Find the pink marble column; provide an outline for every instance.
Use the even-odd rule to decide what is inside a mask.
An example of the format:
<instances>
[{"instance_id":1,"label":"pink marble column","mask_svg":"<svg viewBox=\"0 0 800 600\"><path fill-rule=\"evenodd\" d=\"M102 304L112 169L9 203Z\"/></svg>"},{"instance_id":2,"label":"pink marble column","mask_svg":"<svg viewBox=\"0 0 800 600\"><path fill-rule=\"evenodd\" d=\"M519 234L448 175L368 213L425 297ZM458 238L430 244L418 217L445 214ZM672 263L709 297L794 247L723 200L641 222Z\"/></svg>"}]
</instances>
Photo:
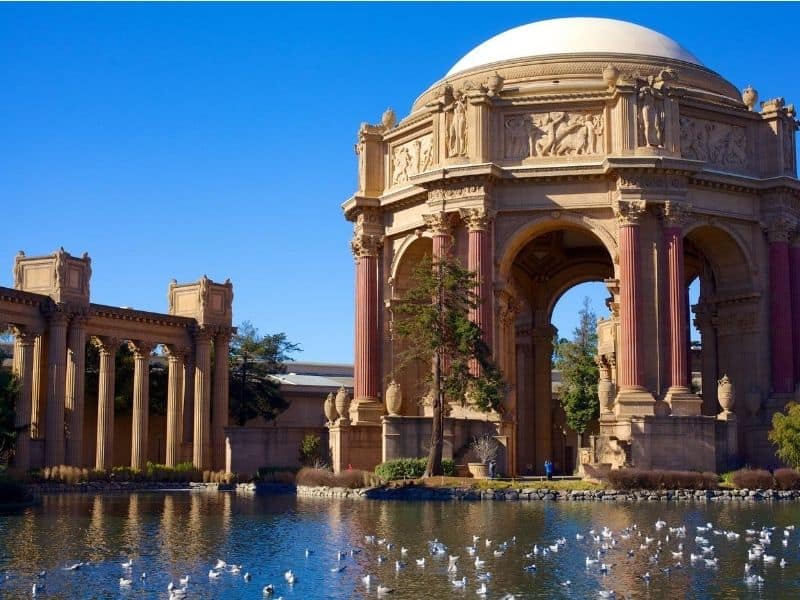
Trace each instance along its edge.
<instances>
[{"instance_id":1,"label":"pink marble column","mask_svg":"<svg viewBox=\"0 0 800 600\"><path fill-rule=\"evenodd\" d=\"M668 226L664 230L667 265L667 307L669 350L669 378L668 383L671 390L675 391L688 392L687 371L687 355L686 338L687 326L685 298L683 255L683 237L681 228L677 226Z\"/></svg>"},{"instance_id":2,"label":"pink marble column","mask_svg":"<svg viewBox=\"0 0 800 600\"><path fill-rule=\"evenodd\" d=\"M356 258L355 345L354 386L354 399L357 403L364 399L377 400L381 392L381 346L379 316L379 299L378 260L380 241L377 236L361 234L355 237L352 243L352 249Z\"/></svg>"},{"instance_id":3,"label":"pink marble column","mask_svg":"<svg viewBox=\"0 0 800 600\"><path fill-rule=\"evenodd\" d=\"M181 414L181 405L183 398L184 366L185 348L169 347L168 370L167 421L165 463L169 467L174 467L180 462Z\"/></svg>"},{"instance_id":4,"label":"pink marble column","mask_svg":"<svg viewBox=\"0 0 800 600\"><path fill-rule=\"evenodd\" d=\"M468 270L476 273L478 285L476 290L480 303L477 307L470 309L469 318L481 328L484 340L491 349L492 339L492 304L491 300L492 270L490 223L490 216L484 208L475 208L471 209L462 209L461 215L468 228ZM472 361L471 368L474 374L478 373L477 361Z\"/></svg>"},{"instance_id":5,"label":"pink marble column","mask_svg":"<svg viewBox=\"0 0 800 600\"><path fill-rule=\"evenodd\" d=\"M149 362L153 344L137 341L130 343L134 358L133 406L132 413L131 460L131 468L141 470L145 468L148 460L149 426Z\"/></svg>"},{"instance_id":6,"label":"pink marble column","mask_svg":"<svg viewBox=\"0 0 800 600\"><path fill-rule=\"evenodd\" d=\"M66 340L67 328L69 317L62 310L56 309L49 316L49 328L47 362L47 399L45 409L45 466L54 466L64 464L65 454L65 440L64 433L66 370Z\"/></svg>"},{"instance_id":7,"label":"pink marble column","mask_svg":"<svg viewBox=\"0 0 800 600\"><path fill-rule=\"evenodd\" d=\"M642 342L640 325L642 316L641 303L639 216L643 210L635 210L633 206L627 206L624 212L620 212L619 217L620 327L620 358L618 376L620 391L644 391L643 378Z\"/></svg>"},{"instance_id":8,"label":"pink marble column","mask_svg":"<svg viewBox=\"0 0 800 600\"><path fill-rule=\"evenodd\" d=\"M200 329L195 332L195 350L194 411L193 452L193 465L200 470L206 470L210 468L211 460L210 404L211 392L211 361L210 353L211 339L208 331Z\"/></svg>"},{"instance_id":9,"label":"pink marble column","mask_svg":"<svg viewBox=\"0 0 800 600\"><path fill-rule=\"evenodd\" d=\"M790 256L791 292L792 330L792 341L794 364L793 372L795 389L800 383L800 235L794 235L792 238L789 252Z\"/></svg>"},{"instance_id":10,"label":"pink marble column","mask_svg":"<svg viewBox=\"0 0 800 600\"><path fill-rule=\"evenodd\" d=\"M791 273L789 256L788 227L783 221L772 224L768 233L769 237L770 322L771 326L771 363L772 391L776 393L789 393L793 391L794 371L792 297Z\"/></svg>"},{"instance_id":11,"label":"pink marble column","mask_svg":"<svg viewBox=\"0 0 800 600\"><path fill-rule=\"evenodd\" d=\"M435 268L438 260L445 257L449 254L453 244L452 227L452 213L441 212L422 216L432 235L432 260ZM440 369L444 374L449 370L450 362L448 356L440 356Z\"/></svg>"}]
</instances>

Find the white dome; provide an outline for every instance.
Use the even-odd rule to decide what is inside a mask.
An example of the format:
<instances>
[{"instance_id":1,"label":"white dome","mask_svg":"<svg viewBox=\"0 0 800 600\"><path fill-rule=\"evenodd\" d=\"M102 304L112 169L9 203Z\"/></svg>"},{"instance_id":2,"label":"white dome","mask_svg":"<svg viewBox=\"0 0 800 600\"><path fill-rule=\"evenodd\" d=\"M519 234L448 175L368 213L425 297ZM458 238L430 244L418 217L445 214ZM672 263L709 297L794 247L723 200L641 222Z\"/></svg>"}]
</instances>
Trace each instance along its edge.
<instances>
[{"instance_id":1,"label":"white dome","mask_svg":"<svg viewBox=\"0 0 800 600\"><path fill-rule=\"evenodd\" d=\"M621 54L654 56L678 60L703 66L698 59L673 40L653 30L628 22L611 19L578 17L553 19L535 22L508 30L493 37L476 47L459 60L448 72L447 76L497 62L540 56L564 54Z\"/></svg>"}]
</instances>

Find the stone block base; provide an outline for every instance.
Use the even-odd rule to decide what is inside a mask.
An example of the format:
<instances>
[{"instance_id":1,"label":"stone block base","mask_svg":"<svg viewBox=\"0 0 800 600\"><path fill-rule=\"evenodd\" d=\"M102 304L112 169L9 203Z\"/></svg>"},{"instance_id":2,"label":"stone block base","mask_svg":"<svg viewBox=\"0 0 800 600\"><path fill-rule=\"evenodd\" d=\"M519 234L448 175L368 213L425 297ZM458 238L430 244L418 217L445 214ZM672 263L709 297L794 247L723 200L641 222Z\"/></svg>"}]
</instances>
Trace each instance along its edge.
<instances>
[{"instance_id":1,"label":"stone block base","mask_svg":"<svg viewBox=\"0 0 800 600\"><path fill-rule=\"evenodd\" d=\"M382 417L385 413L383 403L375 398L365 397L355 398L350 407L349 414L351 424L355 426L362 425L367 425L380 426Z\"/></svg>"},{"instance_id":2,"label":"stone block base","mask_svg":"<svg viewBox=\"0 0 800 600\"><path fill-rule=\"evenodd\" d=\"M352 468L372 471L381 461L381 425L361 425L357 426L337 423L328 428L329 438L329 445L332 467L335 473Z\"/></svg>"},{"instance_id":3,"label":"stone block base","mask_svg":"<svg viewBox=\"0 0 800 600\"><path fill-rule=\"evenodd\" d=\"M690 391L686 388L670 388L667 393L664 399L666 403L670 406L672 416L698 416L701 414L702 400L695 394Z\"/></svg>"},{"instance_id":4,"label":"stone block base","mask_svg":"<svg viewBox=\"0 0 800 600\"><path fill-rule=\"evenodd\" d=\"M616 397L614 408L614 414L618 417L645 416L651 416L655 414L656 406L656 400L649 391L643 389L641 390L621 390Z\"/></svg>"}]
</instances>

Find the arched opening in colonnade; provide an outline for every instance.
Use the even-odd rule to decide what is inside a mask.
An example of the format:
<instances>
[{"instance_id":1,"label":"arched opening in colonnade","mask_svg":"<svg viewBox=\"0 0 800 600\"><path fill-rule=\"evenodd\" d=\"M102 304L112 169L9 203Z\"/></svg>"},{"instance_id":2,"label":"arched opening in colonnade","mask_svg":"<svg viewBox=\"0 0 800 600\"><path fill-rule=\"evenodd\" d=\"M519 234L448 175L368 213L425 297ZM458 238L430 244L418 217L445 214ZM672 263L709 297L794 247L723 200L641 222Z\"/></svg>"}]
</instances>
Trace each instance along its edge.
<instances>
[{"instance_id":1,"label":"arched opening in colonnade","mask_svg":"<svg viewBox=\"0 0 800 600\"><path fill-rule=\"evenodd\" d=\"M768 380L768 373L763 372L769 363L764 359L770 350L761 346L764 311L761 292L755 289L752 257L748 255L745 244L721 226L701 224L689 230L684 236L684 274L688 313L699 335L699 357L695 357L695 365L699 364L699 376L694 381L699 384L703 415L714 416L720 412L717 395L717 380L727 374L736 388L738 401L734 411L742 415L746 406L748 411L757 412L763 398L768 392L763 383ZM692 382L692 347L690 342L686 345L690 354L687 361L690 378ZM745 442L744 429L739 427L740 442ZM687 327L686 336L691 340L691 327Z\"/></svg>"},{"instance_id":2,"label":"arched opening in colonnade","mask_svg":"<svg viewBox=\"0 0 800 600\"><path fill-rule=\"evenodd\" d=\"M597 234L588 227L567 221L550 221L534 227L512 240L501 264L501 275L515 296L517 309L514 320L503 319L500 333L504 342L499 346L506 355L499 358L513 387L508 407L516 415L516 470L523 474L542 473L544 460L551 459L558 473L570 473L575 469L577 447L568 443L569 432L565 429L563 412L553 393L552 362L554 334L553 313L558 302L568 290L589 282L613 285L614 269L610 250ZM570 338L573 332L559 332L560 337ZM573 444L578 444L577 437L572 437Z\"/></svg>"}]
</instances>

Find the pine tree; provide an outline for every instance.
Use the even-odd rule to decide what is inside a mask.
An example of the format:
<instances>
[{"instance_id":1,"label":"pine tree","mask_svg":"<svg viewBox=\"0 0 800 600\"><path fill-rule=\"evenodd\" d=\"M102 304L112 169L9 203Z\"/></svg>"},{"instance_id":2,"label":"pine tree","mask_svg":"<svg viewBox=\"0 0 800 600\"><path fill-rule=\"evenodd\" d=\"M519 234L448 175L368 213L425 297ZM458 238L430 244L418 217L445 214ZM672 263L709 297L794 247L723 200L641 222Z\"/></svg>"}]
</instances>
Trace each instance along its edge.
<instances>
[{"instance_id":1,"label":"pine tree","mask_svg":"<svg viewBox=\"0 0 800 600\"><path fill-rule=\"evenodd\" d=\"M433 414L431 440L425 476L441 475L445 399L466 403L465 396L469 396L469 403L481 411L499 410L505 393L505 386L501 372L491 360L490 350L483 340L481 329L468 318L469 310L477 307L481 300L476 292L477 275L461 266L458 260L448 257L438 259L434 262L426 255L411 275L411 286L401 300L394 305L394 333L406 342L407 349L398 356L396 370L401 371L414 362L432 365L426 382L430 385ZM473 360L479 365L479 374L475 374L469 367Z\"/></svg>"}]
</instances>

